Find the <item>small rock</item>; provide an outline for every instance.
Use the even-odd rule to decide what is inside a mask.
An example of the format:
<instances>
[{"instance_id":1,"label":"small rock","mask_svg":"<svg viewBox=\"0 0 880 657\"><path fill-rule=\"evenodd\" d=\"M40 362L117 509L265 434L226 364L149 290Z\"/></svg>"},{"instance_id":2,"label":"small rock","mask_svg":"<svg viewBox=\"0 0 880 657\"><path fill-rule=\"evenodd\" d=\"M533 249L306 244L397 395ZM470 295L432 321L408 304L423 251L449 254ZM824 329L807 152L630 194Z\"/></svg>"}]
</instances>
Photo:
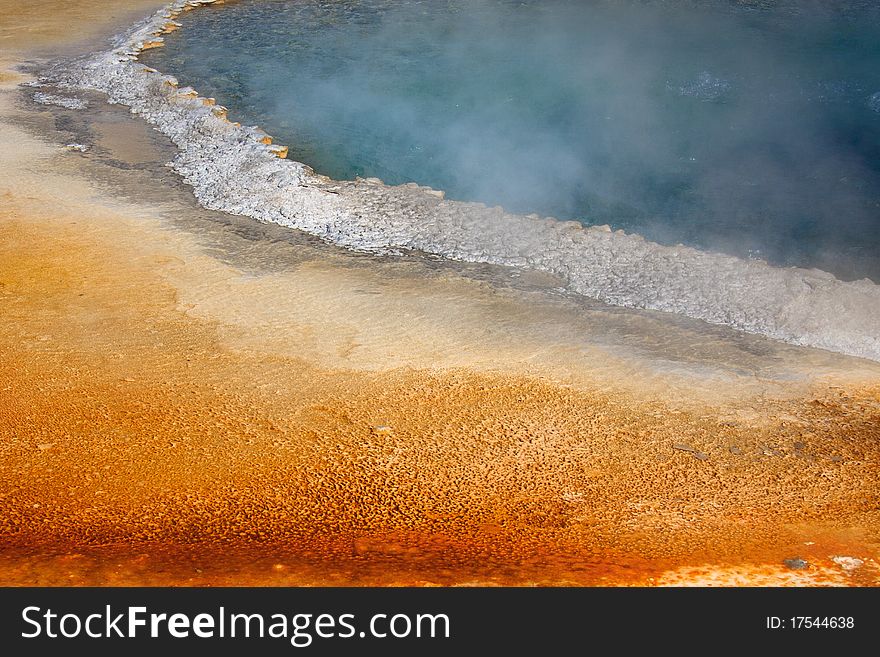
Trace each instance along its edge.
<instances>
[{"instance_id":1,"label":"small rock","mask_svg":"<svg viewBox=\"0 0 880 657\"><path fill-rule=\"evenodd\" d=\"M736 455L742 455L743 453L741 449L735 446L731 446L729 449L730 453Z\"/></svg>"},{"instance_id":2,"label":"small rock","mask_svg":"<svg viewBox=\"0 0 880 657\"><path fill-rule=\"evenodd\" d=\"M696 458L702 461L708 460L709 456L693 447L685 444L674 444L673 449L681 451L689 452Z\"/></svg>"},{"instance_id":3,"label":"small rock","mask_svg":"<svg viewBox=\"0 0 880 657\"><path fill-rule=\"evenodd\" d=\"M783 562L786 567L793 570L802 570L808 568L809 564L803 559L799 557L784 559Z\"/></svg>"},{"instance_id":4,"label":"small rock","mask_svg":"<svg viewBox=\"0 0 880 657\"><path fill-rule=\"evenodd\" d=\"M37 445L37 448L42 451L45 451L52 448L53 447L55 443L42 443Z\"/></svg>"},{"instance_id":5,"label":"small rock","mask_svg":"<svg viewBox=\"0 0 880 657\"><path fill-rule=\"evenodd\" d=\"M834 455L829 458L833 462L838 463L843 461L843 457L836 455Z\"/></svg>"},{"instance_id":6,"label":"small rock","mask_svg":"<svg viewBox=\"0 0 880 657\"><path fill-rule=\"evenodd\" d=\"M799 442L795 442L793 446L796 451L801 451L805 449L806 448L806 444L802 442L798 441Z\"/></svg>"},{"instance_id":7,"label":"small rock","mask_svg":"<svg viewBox=\"0 0 880 657\"><path fill-rule=\"evenodd\" d=\"M393 433L393 429L389 426L385 425L380 425L371 427L372 432L377 435L389 435Z\"/></svg>"}]
</instances>

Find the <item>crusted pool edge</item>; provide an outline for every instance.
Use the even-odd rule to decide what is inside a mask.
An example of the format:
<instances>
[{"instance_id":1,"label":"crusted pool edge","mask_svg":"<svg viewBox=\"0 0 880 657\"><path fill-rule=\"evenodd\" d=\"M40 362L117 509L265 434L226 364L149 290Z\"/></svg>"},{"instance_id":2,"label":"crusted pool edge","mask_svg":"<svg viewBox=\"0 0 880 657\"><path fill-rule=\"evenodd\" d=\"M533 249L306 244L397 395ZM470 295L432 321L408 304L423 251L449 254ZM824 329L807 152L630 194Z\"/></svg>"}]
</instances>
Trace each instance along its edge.
<instances>
[{"instance_id":1,"label":"crusted pool edge","mask_svg":"<svg viewBox=\"0 0 880 657\"><path fill-rule=\"evenodd\" d=\"M662 246L634 234L533 215L515 215L480 204L445 200L442 192L414 184L389 186L376 179L338 181L316 174L309 166L286 159L287 150L259 128L228 121L226 109L188 87L181 87L174 77L144 65L137 59L143 50L163 46L163 35L180 28L179 14L201 6L222 4L222 0L176 0L115 38L110 49L54 66L41 77L43 83L74 90L93 90L106 94L110 103L123 104L170 138L179 149L172 165L205 207L295 228L350 249L379 253L415 250L462 261L488 263L546 271L563 279L571 291L618 306L671 312L804 346L816 347L880 361L880 287L867 280L846 283L823 271L773 267L762 261L748 260L682 246Z\"/></svg>"}]
</instances>

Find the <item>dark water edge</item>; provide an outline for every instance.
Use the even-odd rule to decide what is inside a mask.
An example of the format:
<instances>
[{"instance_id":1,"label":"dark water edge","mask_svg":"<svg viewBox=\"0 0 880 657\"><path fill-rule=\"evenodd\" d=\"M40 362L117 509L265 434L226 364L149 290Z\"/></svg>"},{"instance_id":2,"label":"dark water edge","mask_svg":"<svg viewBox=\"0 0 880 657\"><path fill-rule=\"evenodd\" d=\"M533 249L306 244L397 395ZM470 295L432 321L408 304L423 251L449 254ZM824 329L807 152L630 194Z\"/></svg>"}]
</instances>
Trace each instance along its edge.
<instances>
[{"instance_id":1,"label":"dark water edge","mask_svg":"<svg viewBox=\"0 0 880 657\"><path fill-rule=\"evenodd\" d=\"M779 264L821 268L845 280L880 277L880 106L873 108L874 88L880 91L880 10L875 3L622 2L477 3L298 2L246 1L184 15L184 30L167 38L165 48L144 53L143 60L229 105L233 119L260 125L292 148L290 156L334 177L376 176L391 184L412 180L446 190L451 198L499 203L509 210L578 219L589 224L607 223L667 244L682 243Z\"/></svg>"}]
</instances>

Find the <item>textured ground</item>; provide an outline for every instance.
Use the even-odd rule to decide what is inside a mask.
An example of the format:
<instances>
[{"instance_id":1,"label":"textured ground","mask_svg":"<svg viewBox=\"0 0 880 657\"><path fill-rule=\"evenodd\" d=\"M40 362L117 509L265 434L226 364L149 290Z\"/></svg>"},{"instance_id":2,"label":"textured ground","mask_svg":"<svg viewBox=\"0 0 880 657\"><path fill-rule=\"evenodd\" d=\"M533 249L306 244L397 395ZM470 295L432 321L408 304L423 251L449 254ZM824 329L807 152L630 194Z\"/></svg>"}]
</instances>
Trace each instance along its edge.
<instances>
[{"instance_id":1,"label":"textured ground","mask_svg":"<svg viewBox=\"0 0 880 657\"><path fill-rule=\"evenodd\" d=\"M65 112L27 105L7 75L0 111L0 267L0 584L527 584L878 584L880 569L880 368L859 361L756 343L741 351L748 370L749 358L817 363L814 377L708 376L678 353L676 366L661 371L577 342L574 336L593 329L551 304L523 307L522 298L468 277L346 258L333 252L229 235L209 241L167 219L193 210L172 189L138 203L113 191L119 180L132 180L135 190L156 173L144 164L152 137L113 114L94 119L86 154L64 151ZM101 160L113 163L115 181L100 179ZM249 265L248 250L259 253L260 267ZM313 254L302 263L290 259L306 251ZM693 342L692 352L716 349Z\"/></svg>"}]
</instances>

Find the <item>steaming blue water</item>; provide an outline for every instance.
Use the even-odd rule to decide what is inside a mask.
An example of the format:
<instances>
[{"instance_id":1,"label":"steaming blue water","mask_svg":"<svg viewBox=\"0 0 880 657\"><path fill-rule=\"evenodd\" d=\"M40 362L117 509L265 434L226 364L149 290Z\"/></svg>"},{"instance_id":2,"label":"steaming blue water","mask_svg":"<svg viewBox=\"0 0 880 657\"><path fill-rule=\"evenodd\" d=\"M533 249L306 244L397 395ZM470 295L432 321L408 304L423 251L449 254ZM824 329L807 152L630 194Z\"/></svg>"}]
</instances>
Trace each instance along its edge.
<instances>
[{"instance_id":1,"label":"steaming blue water","mask_svg":"<svg viewBox=\"0 0 880 657\"><path fill-rule=\"evenodd\" d=\"M231 108L232 119L261 126L291 148L290 155L337 179L375 175L390 184L414 181L444 190L453 198L503 205L507 210L610 224L664 243L680 242L741 255L758 255L778 264L817 266L849 279L867 276L880 282L880 2L674 2L526 0L355 2L261 0L186 14L184 31L167 39L167 48L146 54L145 60Z\"/></svg>"}]
</instances>

